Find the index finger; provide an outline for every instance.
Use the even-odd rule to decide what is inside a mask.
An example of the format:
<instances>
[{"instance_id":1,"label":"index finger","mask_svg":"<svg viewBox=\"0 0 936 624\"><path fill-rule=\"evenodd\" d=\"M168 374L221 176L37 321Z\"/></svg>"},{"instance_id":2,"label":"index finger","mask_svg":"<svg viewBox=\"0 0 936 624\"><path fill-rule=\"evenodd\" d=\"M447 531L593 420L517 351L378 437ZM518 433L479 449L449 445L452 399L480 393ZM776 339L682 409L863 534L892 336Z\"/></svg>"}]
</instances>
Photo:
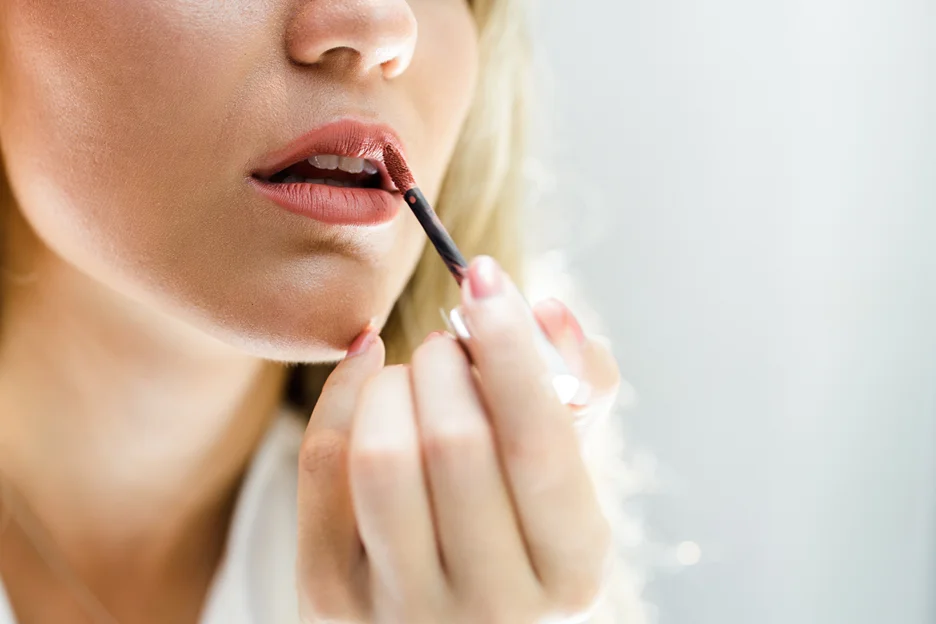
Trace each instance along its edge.
<instances>
[{"instance_id":1,"label":"index finger","mask_svg":"<svg viewBox=\"0 0 936 624\"><path fill-rule=\"evenodd\" d=\"M526 447L537 438L562 438L572 431L569 414L554 390L550 370L537 345L536 321L531 310L515 286L492 258L481 256L471 263L462 286L462 304L460 314L466 326L468 338L463 341L481 378L481 388L501 441L507 450Z\"/></svg>"},{"instance_id":2,"label":"index finger","mask_svg":"<svg viewBox=\"0 0 936 624\"><path fill-rule=\"evenodd\" d=\"M587 577L590 571L602 569L600 559L606 556L609 532L607 522L599 505L589 471L581 454L579 439L567 407L562 404L552 387L549 370L536 345L534 334L534 320L523 297L492 259L483 257L471 263L463 288L463 316L471 337L465 342L480 377L479 386L492 421L495 437L536 571L545 586L561 587L569 575Z\"/></svg>"}]
</instances>

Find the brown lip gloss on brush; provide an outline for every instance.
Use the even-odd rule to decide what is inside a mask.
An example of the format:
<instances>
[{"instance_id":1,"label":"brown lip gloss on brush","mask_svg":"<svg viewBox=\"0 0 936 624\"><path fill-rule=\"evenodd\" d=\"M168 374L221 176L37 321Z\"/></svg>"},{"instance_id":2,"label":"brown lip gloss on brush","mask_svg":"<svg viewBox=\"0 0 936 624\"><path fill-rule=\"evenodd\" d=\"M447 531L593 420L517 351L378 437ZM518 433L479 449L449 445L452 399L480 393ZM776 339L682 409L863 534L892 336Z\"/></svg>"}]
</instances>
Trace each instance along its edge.
<instances>
[{"instance_id":1,"label":"brown lip gloss on brush","mask_svg":"<svg viewBox=\"0 0 936 624\"><path fill-rule=\"evenodd\" d=\"M414 178L401 154L395 146L388 144L383 149L384 163L393 182L400 191L432 243L460 287L467 272L468 264L437 215L416 184ZM552 386L563 404L571 403L587 390L577 377L570 372L561 355L547 338L534 318L534 333L537 347L544 358L550 371ZM443 310L443 317L460 340L465 341L471 337L457 307L446 316ZM530 311L531 319L534 314Z\"/></svg>"},{"instance_id":2,"label":"brown lip gloss on brush","mask_svg":"<svg viewBox=\"0 0 936 624\"><path fill-rule=\"evenodd\" d=\"M437 251L460 287L467 270L468 264L435 212L418 187L410 171L398 150L393 145L387 144L384 148L384 163L393 182L402 193L405 201L410 207Z\"/></svg>"}]
</instances>

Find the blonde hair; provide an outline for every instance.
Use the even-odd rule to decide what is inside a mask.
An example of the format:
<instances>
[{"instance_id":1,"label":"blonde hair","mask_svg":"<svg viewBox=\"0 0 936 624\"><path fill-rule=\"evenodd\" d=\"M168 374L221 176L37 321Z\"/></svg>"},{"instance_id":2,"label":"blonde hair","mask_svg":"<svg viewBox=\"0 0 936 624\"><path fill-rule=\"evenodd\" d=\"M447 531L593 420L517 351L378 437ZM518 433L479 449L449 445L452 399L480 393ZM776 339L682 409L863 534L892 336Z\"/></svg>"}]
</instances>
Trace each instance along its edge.
<instances>
[{"instance_id":1,"label":"blonde hair","mask_svg":"<svg viewBox=\"0 0 936 624\"><path fill-rule=\"evenodd\" d=\"M466 257L486 254L493 255L522 288L524 252L520 223L525 197L524 169L527 146L528 99L531 93L532 46L529 35L528 0L473 0L472 7L480 37L479 77L476 94L436 204L437 211ZM645 618L638 598L640 583L627 558L640 532L622 511L623 499L634 490L632 474L622 460L623 435L619 421L611 417L589 436L586 456L599 499L615 533L617 555L606 598L588 621L594 624L643 624ZM414 348L430 331L443 328L439 308L449 309L459 300L457 287L431 245L427 247L381 334L387 346L388 363L407 362ZM303 413L310 414L332 365L301 365L294 368L284 397ZM0 211L13 202L0 155Z\"/></svg>"}]
</instances>

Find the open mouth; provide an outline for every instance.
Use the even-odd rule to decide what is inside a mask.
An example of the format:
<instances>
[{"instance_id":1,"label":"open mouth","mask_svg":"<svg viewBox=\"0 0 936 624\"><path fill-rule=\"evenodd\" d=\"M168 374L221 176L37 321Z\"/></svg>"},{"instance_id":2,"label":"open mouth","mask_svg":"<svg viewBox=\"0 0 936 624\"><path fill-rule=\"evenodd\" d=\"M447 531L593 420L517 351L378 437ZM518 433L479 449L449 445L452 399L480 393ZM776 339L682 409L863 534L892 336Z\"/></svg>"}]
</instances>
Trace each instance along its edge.
<instances>
[{"instance_id":1,"label":"open mouth","mask_svg":"<svg viewBox=\"0 0 936 624\"><path fill-rule=\"evenodd\" d=\"M293 164L275 173L267 178L260 178L270 183L279 184L306 183L348 188L379 189L388 189L381 163L370 159L342 156L331 154L317 154Z\"/></svg>"},{"instance_id":2,"label":"open mouth","mask_svg":"<svg viewBox=\"0 0 936 624\"><path fill-rule=\"evenodd\" d=\"M383 159L386 144L400 145L400 139L389 126L352 119L339 119L306 132L283 147L251 163L250 186L266 199L287 211L330 225L375 226L393 221L403 205L401 193L393 184Z\"/></svg>"}]
</instances>

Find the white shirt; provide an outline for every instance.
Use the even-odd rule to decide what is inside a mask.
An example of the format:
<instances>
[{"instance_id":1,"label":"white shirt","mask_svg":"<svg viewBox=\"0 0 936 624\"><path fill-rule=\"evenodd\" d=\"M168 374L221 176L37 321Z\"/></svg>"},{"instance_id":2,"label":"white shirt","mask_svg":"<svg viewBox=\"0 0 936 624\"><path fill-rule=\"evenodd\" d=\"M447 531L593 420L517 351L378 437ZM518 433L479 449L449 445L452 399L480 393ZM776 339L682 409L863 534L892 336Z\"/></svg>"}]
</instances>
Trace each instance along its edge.
<instances>
[{"instance_id":1,"label":"white shirt","mask_svg":"<svg viewBox=\"0 0 936 624\"><path fill-rule=\"evenodd\" d=\"M271 425L251 462L235 506L224 555L211 587L200 624L300 624L295 579L295 566L297 551L297 477L298 455L304 431L304 423L296 414L284 408L282 412ZM16 624L5 590L0 582L0 624Z\"/></svg>"}]
</instances>

